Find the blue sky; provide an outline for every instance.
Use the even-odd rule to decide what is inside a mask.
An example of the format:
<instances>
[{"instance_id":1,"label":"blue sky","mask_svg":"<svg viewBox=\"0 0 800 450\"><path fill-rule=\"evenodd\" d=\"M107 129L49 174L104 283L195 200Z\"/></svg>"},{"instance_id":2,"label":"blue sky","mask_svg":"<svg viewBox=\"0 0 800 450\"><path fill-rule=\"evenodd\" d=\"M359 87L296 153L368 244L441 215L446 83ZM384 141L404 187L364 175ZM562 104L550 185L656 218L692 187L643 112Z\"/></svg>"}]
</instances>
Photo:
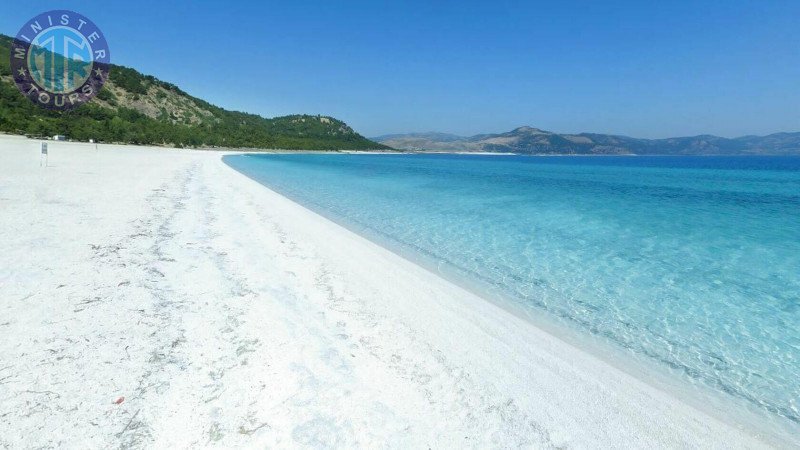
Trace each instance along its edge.
<instances>
[{"instance_id":1,"label":"blue sky","mask_svg":"<svg viewBox=\"0 0 800 450\"><path fill-rule=\"evenodd\" d=\"M351 1L220 1L171 2L167 0L127 2L102 1L50 2L31 0L4 7L0 20L0 33L14 35L25 20L48 9L72 9L88 16L106 33L114 61L179 85L188 92L223 107L271 116L295 113L327 114L344 120L368 137L386 133L433 130L463 134L506 131L523 124L560 132L600 132L645 137L668 137L708 133L729 136L800 130L800 1L546 1Z\"/></svg>"}]
</instances>

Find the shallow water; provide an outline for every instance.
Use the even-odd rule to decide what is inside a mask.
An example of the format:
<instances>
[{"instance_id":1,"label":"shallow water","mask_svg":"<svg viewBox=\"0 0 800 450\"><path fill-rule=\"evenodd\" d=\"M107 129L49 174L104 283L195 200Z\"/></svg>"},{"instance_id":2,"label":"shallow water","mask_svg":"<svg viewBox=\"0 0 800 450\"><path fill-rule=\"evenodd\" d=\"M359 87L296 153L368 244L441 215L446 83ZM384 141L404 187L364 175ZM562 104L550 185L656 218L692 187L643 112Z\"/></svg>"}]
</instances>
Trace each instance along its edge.
<instances>
[{"instance_id":1,"label":"shallow water","mask_svg":"<svg viewBox=\"0 0 800 450\"><path fill-rule=\"evenodd\" d=\"M708 386L789 422L800 423L800 157L519 157L515 156L284 154L226 156L224 162L263 184L311 208L365 230L375 237L443 264L467 279L480 280L534 316L542 315L600 339L674 373L691 382Z\"/></svg>"}]
</instances>

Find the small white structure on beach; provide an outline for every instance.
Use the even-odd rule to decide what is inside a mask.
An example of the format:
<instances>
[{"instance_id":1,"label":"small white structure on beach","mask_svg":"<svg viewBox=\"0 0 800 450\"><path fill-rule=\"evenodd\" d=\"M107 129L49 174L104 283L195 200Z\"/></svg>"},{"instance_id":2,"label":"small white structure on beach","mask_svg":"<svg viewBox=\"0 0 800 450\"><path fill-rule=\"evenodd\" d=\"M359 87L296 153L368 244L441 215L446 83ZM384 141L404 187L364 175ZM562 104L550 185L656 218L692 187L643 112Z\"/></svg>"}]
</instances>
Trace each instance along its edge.
<instances>
[{"instance_id":1,"label":"small white structure on beach","mask_svg":"<svg viewBox=\"0 0 800 450\"><path fill-rule=\"evenodd\" d=\"M41 149L40 168L43 164L46 168L48 165L48 145L46 142L42 142L41 145Z\"/></svg>"},{"instance_id":2,"label":"small white structure on beach","mask_svg":"<svg viewBox=\"0 0 800 450\"><path fill-rule=\"evenodd\" d=\"M67 139L68 138L64 135L54 135L53 138L53 140L58 141L66 141Z\"/></svg>"}]
</instances>

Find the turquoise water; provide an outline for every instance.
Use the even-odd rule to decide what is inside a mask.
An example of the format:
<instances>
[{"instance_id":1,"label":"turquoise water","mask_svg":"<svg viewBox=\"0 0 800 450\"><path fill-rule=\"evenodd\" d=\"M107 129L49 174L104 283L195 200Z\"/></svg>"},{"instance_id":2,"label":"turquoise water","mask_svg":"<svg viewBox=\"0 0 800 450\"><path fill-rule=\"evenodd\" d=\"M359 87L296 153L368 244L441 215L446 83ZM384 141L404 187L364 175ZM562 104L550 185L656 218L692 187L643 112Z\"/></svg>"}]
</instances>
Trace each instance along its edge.
<instances>
[{"instance_id":1,"label":"turquoise water","mask_svg":"<svg viewBox=\"0 0 800 450\"><path fill-rule=\"evenodd\" d=\"M515 156L286 154L226 156L225 161L234 168L294 200L355 227L387 243L441 263L467 279L481 281L505 301L511 301L531 315L551 318L581 333L587 333L695 383L707 386L796 424L800 422L800 157L519 157Z\"/></svg>"}]
</instances>

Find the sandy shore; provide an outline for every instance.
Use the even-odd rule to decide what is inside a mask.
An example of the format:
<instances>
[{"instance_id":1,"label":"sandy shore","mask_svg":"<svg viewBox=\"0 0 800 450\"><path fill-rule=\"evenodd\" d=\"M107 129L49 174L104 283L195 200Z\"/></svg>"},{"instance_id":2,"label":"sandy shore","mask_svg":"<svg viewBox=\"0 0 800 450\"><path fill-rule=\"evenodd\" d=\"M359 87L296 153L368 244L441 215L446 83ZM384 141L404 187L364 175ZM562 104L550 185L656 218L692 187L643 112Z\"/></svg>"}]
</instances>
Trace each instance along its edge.
<instances>
[{"instance_id":1,"label":"sandy shore","mask_svg":"<svg viewBox=\"0 0 800 450\"><path fill-rule=\"evenodd\" d=\"M85 448L128 446L153 448L206 446L467 448L522 447L728 448L764 446L760 441L680 402L460 288L276 194L224 165L220 153L129 147L50 143L50 168L39 168L38 142L0 136L0 448L56 447Z\"/></svg>"}]
</instances>

